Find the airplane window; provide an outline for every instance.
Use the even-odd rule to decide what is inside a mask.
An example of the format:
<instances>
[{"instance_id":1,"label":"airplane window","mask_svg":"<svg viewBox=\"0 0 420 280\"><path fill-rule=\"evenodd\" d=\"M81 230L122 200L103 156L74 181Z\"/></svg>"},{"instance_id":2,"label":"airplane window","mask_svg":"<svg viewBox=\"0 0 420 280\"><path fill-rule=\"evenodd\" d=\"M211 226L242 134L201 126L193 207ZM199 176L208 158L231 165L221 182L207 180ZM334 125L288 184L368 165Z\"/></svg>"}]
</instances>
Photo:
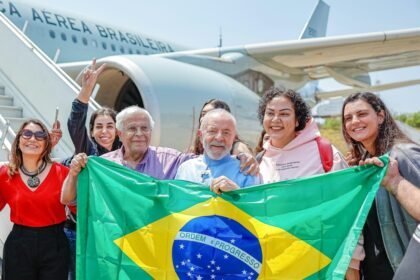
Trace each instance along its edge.
<instances>
[{"instance_id":1,"label":"airplane window","mask_svg":"<svg viewBox=\"0 0 420 280\"><path fill-rule=\"evenodd\" d=\"M72 35L72 39L73 43L77 43L77 39L76 35Z\"/></svg>"},{"instance_id":2,"label":"airplane window","mask_svg":"<svg viewBox=\"0 0 420 280\"><path fill-rule=\"evenodd\" d=\"M111 47L112 51L116 51L116 48L114 44L111 44Z\"/></svg>"},{"instance_id":3,"label":"airplane window","mask_svg":"<svg viewBox=\"0 0 420 280\"><path fill-rule=\"evenodd\" d=\"M105 51L107 48L107 46L105 42L102 42L102 47Z\"/></svg>"},{"instance_id":4,"label":"airplane window","mask_svg":"<svg viewBox=\"0 0 420 280\"><path fill-rule=\"evenodd\" d=\"M82 39L83 44L86 46L88 45L88 42L86 38L84 36Z\"/></svg>"},{"instance_id":5,"label":"airplane window","mask_svg":"<svg viewBox=\"0 0 420 280\"><path fill-rule=\"evenodd\" d=\"M61 33L61 37L63 41L66 41L67 39L67 37L65 33Z\"/></svg>"},{"instance_id":6,"label":"airplane window","mask_svg":"<svg viewBox=\"0 0 420 280\"><path fill-rule=\"evenodd\" d=\"M128 52L130 53L128 54L133 54L133 50L131 49L130 48Z\"/></svg>"},{"instance_id":7,"label":"airplane window","mask_svg":"<svg viewBox=\"0 0 420 280\"><path fill-rule=\"evenodd\" d=\"M97 41L96 40L92 40L92 45L93 47L97 47L98 45Z\"/></svg>"},{"instance_id":8,"label":"airplane window","mask_svg":"<svg viewBox=\"0 0 420 280\"><path fill-rule=\"evenodd\" d=\"M50 30L49 33L50 37L54 39L56 36L54 31L52 30Z\"/></svg>"},{"instance_id":9,"label":"airplane window","mask_svg":"<svg viewBox=\"0 0 420 280\"><path fill-rule=\"evenodd\" d=\"M137 55L138 54L141 54L141 51L140 50L136 50Z\"/></svg>"},{"instance_id":10,"label":"airplane window","mask_svg":"<svg viewBox=\"0 0 420 280\"><path fill-rule=\"evenodd\" d=\"M121 46L120 49L121 53L125 53L125 50L123 46Z\"/></svg>"}]
</instances>

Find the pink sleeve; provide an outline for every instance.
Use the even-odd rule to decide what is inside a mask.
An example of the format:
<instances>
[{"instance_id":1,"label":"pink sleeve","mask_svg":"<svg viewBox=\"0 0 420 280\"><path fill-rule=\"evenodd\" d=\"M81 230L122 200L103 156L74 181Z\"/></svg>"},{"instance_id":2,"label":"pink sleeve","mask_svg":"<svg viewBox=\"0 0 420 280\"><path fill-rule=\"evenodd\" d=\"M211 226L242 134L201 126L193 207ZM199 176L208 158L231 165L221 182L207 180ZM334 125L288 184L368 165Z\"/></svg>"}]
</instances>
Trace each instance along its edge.
<instances>
[{"instance_id":1,"label":"pink sleeve","mask_svg":"<svg viewBox=\"0 0 420 280\"><path fill-rule=\"evenodd\" d=\"M358 241L357 245L353 253L351 262L350 263L349 267L355 269L359 270L360 268L360 262L364 260L365 256L365 252L363 246L364 242L363 235L361 234Z\"/></svg>"}]
</instances>

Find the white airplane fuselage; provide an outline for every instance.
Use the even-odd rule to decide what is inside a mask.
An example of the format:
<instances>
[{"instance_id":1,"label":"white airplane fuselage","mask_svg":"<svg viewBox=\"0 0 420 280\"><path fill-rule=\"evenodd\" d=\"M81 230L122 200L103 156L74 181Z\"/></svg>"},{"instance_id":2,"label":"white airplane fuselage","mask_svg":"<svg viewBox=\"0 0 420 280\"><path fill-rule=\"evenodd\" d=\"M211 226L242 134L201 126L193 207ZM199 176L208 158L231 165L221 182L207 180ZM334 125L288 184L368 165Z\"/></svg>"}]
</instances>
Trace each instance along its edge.
<instances>
[{"instance_id":1,"label":"white airplane fuselage","mask_svg":"<svg viewBox=\"0 0 420 280\"><path fill-rule=\"evenodd\" d=\"M129 31L103 23L97 23L66 13L43 8L17 1L0 1L0 11L5 15L18 27L51 58L56 58L57 63L90 60L94 57L98 58L108 56L124 54L131 54L146 55L186 50L185 47L156 38L152 36L141 34L137 32Z\"/></svg>"}]
</instances>

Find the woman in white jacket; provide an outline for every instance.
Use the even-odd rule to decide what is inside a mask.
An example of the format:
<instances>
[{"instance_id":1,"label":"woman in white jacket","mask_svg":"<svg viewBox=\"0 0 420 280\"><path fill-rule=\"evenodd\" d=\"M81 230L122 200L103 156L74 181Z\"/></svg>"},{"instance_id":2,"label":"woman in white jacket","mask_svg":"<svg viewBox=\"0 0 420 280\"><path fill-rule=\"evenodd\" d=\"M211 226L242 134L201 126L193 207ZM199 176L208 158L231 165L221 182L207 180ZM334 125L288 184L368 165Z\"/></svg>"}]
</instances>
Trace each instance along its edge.
<instances>
[{"instance_id":1,"label":"woman in white jacket","mask_svg":"<svg viewBox=\"0 0 420 280\"><path fill-rule=\"evenodd\" d=\"M320 132L315 122L311 116L309 107L298 93L292 90L283 90L276 88L270 88L263 96L260 101L258 114L260 122L271 139L264 144L264 150L260 165L260 173L264 183L268 183L321 174L330 171L343 169L349 167L341 153L333 145L326 146L320 144ZM360 240L355 252L345 279L358 279L358 271L360 262L364 257L364 253L362 245L363 241ZM324 162L326 153L329 153L330 167L326 168Z\"/></svg>"}]
</instances>

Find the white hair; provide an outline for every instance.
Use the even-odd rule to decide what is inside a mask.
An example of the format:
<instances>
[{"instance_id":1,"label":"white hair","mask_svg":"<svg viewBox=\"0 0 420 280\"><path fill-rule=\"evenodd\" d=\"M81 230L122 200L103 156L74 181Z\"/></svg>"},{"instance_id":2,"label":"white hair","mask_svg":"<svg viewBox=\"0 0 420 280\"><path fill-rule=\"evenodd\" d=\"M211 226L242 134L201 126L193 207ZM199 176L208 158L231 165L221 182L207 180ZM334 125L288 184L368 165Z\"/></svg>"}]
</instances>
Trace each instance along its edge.
<instances>
[{"instance_id":1,"label":"white hair","mask_svg":"<svg viewBox=\"0 0 420 280\"><path fill-rule=\"evenodd\" d=\"M229 112L224 109L218 108L219 109L214 109L206 113L204 117L201 119L201 123L200 130L205 130L207 126L208 122L208 121L211 117L218 116L225 116L232 120L234 124L235 130L236 132L236 120L234 116Z\"/></svg>"},{"instance_id":2,"label":"white hair","mask_svg":"<svg viewBox=\"0 0 420 280\"><path fill-rule=\"evenodd\" d=\"M152 130L154 127L154 121L152 117L148 111L135 105L133 105L126 108L119 112L116 116L116 128L121 131L124 129L124 123L125 121L130 115L135 114L143 114L147 116L149 120L149 123Z\"/></svg>"}]
</instances>

